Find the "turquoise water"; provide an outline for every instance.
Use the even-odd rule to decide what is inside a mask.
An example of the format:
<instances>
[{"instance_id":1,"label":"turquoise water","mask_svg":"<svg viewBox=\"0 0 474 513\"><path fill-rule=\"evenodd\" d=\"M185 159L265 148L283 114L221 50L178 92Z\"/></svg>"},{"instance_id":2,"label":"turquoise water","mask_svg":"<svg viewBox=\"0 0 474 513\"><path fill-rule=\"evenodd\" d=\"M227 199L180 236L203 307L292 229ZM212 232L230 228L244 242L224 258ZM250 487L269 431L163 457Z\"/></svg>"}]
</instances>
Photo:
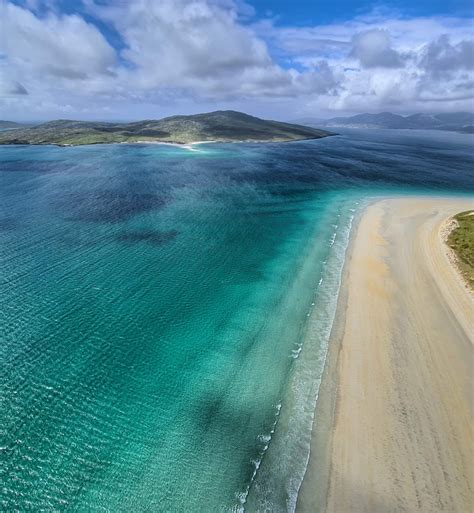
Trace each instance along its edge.
<instances>
[{"instance_id":1,"label":"turquoise water","mask_svg":"<svg viewBox=\"0 0 474 513\"><path fill-rule=\"evenodd\" d=\"M43 147L0 147L1 385L1 429L2 511L67 511L292 511L306 465L313 413L339 286L340 274L352 220L365 202L385 194L474 194L472 136L438 132L346 131L343 135L317 141L262 145L204 145L197 151L150 145L112 145L69 148Z\"/></svg>"}]
</instances>

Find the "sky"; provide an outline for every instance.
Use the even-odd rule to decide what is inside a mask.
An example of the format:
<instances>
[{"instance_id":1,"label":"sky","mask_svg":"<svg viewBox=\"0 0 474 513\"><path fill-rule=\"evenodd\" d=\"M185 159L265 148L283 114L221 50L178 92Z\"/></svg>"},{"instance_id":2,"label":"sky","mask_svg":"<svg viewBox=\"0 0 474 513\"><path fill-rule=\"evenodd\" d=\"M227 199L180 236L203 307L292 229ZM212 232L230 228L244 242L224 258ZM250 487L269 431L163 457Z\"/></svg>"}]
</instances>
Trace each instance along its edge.
<instances>
[{"instance_id":1,"label":"sky","mask_svg":"<svg viewBox=\"0 0 474 513\"><path fill-rule=\"evenodd\" d=\"M54 119L129 120L157 118L175 114L188 114L223 109L233 109L272 119L324 118L367 112L391 111L396 113L474 111L474 0L431 0L380 2L356 0L305 1L290 0L0 0L0 119L31 121Z\"/></svg>"}]
</instances>

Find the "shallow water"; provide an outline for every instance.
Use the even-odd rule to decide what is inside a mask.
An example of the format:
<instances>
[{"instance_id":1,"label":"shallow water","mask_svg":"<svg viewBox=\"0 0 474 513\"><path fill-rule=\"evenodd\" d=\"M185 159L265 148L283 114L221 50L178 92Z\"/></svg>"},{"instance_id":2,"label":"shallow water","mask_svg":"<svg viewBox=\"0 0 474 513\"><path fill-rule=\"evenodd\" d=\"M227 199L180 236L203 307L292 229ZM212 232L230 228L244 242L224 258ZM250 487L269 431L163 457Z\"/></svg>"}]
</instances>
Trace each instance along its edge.
<instances>
[{"instance_id":1,"label":"shallow water","mask_svg":"<svg viewBox=\"0 0 474 513\"><path fill-rule=\"evenodd\" d=\"M439 132L346 130L343 135L315 141L281 144L203 145L196 152L160 145L110 145L67 148L45 147L0 147L0 217L2 409L0 414L3 481L2 510L173 511L292 510L307 460L312 419L352 216L368 199L389 194L474 194L473 136Z\"/></svg>"}]
</instances>

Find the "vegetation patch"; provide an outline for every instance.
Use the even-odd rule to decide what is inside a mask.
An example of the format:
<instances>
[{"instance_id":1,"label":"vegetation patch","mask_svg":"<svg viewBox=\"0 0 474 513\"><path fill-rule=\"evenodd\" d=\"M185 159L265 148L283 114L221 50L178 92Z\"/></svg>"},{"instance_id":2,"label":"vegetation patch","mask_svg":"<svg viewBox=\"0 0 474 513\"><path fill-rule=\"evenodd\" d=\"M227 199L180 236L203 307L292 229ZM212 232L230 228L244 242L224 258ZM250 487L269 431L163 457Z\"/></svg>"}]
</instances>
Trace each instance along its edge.
<instances>
[{"instance_id":1,"label":"vegetation patch","mask_svg":"<svg viewBox=\"0 0 474 513\"><path fill-rule=\"evenodd\" d=\"M447 240L448 245L453 249L458 259L460 269L466 280L472 289L474 289L474 210L469 210L455 215L453 219L455 220L457 225L450 233Z\"/></svg>"}]
</instances>

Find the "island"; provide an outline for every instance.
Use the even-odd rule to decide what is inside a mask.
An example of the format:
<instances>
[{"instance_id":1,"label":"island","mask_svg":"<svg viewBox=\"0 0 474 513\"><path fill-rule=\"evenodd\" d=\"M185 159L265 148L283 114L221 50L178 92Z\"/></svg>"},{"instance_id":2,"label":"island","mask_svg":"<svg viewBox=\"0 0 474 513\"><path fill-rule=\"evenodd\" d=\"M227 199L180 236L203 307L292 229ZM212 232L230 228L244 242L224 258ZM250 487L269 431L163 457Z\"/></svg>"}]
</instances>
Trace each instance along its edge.
<instances>
[{"instance_id":1,"label":"island","mask_svg":"<svg viewBox=\"0 0 474 513\"><path fill-rule=\"evenodd\" d=\"M193 115L183 115L168 117L158 120L148 120L126 123L99 122L60 120L43 123L33 127L1 132L0 137L0 144L35 145L49 144L63 146L111 143L163 143L190 144L198 142L281 142L320 138L336 134L327 131L300 125L262 119L236 111L227 110Z\"/></svg>"}]
</instances>

